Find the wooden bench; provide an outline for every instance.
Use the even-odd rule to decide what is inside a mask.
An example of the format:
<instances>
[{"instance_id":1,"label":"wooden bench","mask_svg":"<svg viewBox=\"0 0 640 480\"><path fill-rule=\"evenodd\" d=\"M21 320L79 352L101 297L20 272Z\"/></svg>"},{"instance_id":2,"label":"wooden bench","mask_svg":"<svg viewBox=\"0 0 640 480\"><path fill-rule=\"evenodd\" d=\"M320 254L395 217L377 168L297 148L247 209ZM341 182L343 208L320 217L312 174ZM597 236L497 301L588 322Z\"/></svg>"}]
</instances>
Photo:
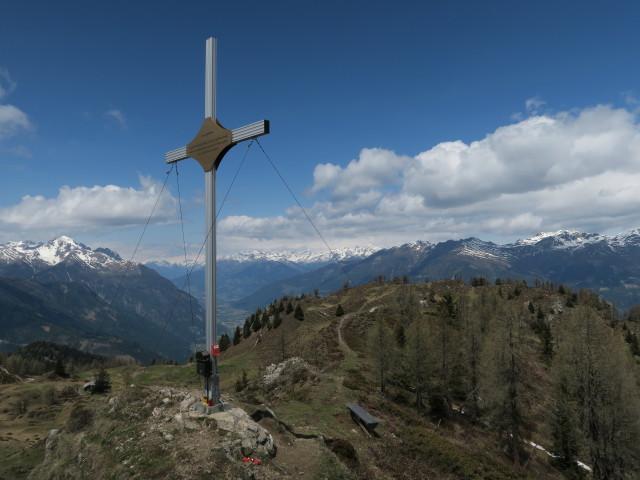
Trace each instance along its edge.
<instances>
[{"instance_id":1,"label":"wooden bench","mask_svg":"<svg viewBox=\"0 0 640 480\"><path fill-rule=\"evenodd\" d=\"M379 423L377 419L376 419L361 407L355 403L347 403L346 406L350 412L352 418L367 434L371 436L375 428Z\"/></svg>"}]
</instances>

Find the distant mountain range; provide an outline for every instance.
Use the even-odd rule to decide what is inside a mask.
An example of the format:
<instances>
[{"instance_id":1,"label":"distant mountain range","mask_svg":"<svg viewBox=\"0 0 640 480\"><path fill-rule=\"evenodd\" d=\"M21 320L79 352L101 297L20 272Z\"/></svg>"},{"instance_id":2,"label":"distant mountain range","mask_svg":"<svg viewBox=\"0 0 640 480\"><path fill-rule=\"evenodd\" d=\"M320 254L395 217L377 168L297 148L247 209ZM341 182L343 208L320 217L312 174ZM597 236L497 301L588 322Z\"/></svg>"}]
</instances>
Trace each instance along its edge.
<instances>
[{"instance_id":1,"label":"distant mountain range","mask_svg":"<svg viewBox=\"0 0 640 480\"><path fill-rule=\"evenodd\" d=\"M60 237L45 243L11 242L0 246L0 345L5 349L13 349L22 344L40 340L62 343L108 355L116 353L127 354L146 361L153 357L169 357L183 361L190 353L190 346L200 335L204 325L204 313L197 300L181 293L172 283L151 269L136 263L125 261L115 252L101 248L94 250L67 237Z\"/></svg>"},{"instance_id":2,"label":"distant mountain range","mask_svg":"<svg viewBox=\"0 0 640 480\"><path fill-rule=\"evenodd\" d=\"M219 321L230 328L234 328L237 323L243 321L245 316L257 307L249 307L238 300L264 288L275 282L317 270L333 262L346 262L363 259L380 250L380 248L369 245L361 247L344 248L325 253L284 251L279 252L269 251L244 251L234 255L220 258L217 263L217 293ZM150 262L145 264L173 281L178 288L188 287L190 294L204 302L204 266L196 266L187 283L186 269L184 265L178 265L167 262Z\"/></svg>"},{"instance_id":3,"label":"distant mountain range","mask_svg":"<svg viewBox=\"0 0 640 480\"><path fill-rule=\"evenodd\" d=\"M564 230L556 232L539 234L531 238L510 244L500 245L475 238L448 241L435 244L421 241L387 249L378 249L372 246L351 251L359 254L342 253L340 264L327 258L317 262L308 260L317 256L268 252L249 252L218 261L218 302L237 312L249 312L285 295L296 295L318 291L323 295L341 288L345 282L360 284L368 282L381 275L388 280L406 275L414 282L459 277L468 281L473 277L485 276L492 283L498 278L548 281L567 285L576 289L585 288L593 290L623 310L640 302L640 229L614 236ZM191 281L192 288L200 295L202 272L194 272ZM184 284L185 276L174 280L179 287Z\"/></svg>"},{"instance_id":4,"label":"distant mountain range","mask_svg":"<svg viewBox=\"0 0 640 480\"><path fill-rule=\"evenodd\" d=\"M191 352L191 345L201 341L205 314L197 299L204 297L204 274L195 270L188 283L192 297L179 291L186 283L185 266L166 263L155 266L166 278L147 266L125 261L116 253L105 248L92 249L67 237L60 237L45 243L11 242L0 246L0 349L13 350L24 344L39 340L56 342L102 354L128 354L143 360L163 356L183 361ZM346 283L359 285L381 277L389 281L407 275L412 283L457 277L468 281L474 277L484 276L492 283L498 278L548 281L578 289L592 289L623 311L640 302L640 229L614 236L563 230L503 245L472 238L434 243L420 241L382 250L371 246L341 250L325 256L304 252L246 252L218 260L218 308L219 332L233 328L255 309L283 296L313 293L324 295L339 289Z\"/></svg>"}]
</instances>

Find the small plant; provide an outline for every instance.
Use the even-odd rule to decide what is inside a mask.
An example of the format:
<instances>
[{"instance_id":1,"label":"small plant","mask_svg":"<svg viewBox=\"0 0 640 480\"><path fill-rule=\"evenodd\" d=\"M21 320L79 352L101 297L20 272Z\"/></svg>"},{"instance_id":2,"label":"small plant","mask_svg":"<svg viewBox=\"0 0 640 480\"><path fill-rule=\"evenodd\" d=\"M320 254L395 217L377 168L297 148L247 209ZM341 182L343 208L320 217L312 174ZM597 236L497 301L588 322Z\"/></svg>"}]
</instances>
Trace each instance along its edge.
<instances>
[{"instance_id":1,"label":"small plant","mask_svg":"<svg viewBox=\"0 0 640 480\"><path fill-rule=\"evenodd\" d=\"M237 379L235 385L235 390L236 392L240 392L246 389L248 385L248 379L246 370L243 369L242 373L242 377Z\"/></svg>"}]
</instances>

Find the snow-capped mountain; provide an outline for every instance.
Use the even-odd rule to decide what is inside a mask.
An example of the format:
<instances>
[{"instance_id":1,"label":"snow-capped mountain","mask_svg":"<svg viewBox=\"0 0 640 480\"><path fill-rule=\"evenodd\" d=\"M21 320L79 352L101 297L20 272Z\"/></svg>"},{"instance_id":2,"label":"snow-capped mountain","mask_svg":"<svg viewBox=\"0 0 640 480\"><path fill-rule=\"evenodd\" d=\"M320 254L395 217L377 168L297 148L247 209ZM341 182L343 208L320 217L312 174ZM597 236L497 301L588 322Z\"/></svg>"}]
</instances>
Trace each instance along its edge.
<instances>
[{"instance_id":1,"label":"snow-capped mountain","mask_svg":"<svg viewBox=\"0 0 640 480\"><path fill-rule=\"evenodd\" d=\"M300 252L296 251L270 251L248 250L239 252L233 255L222 257L221 260L229 260L241 262L264 261L269 261L299 263L326 263L336 260L343 261L355 259L363 259L381 249L372 245L365 246L345 247L331 251L317 252L309 250Z\"/></svg>"},{"instance_id":2,"label":"snow-capped mountain","mask_svg":"<svg viewBox=\"0 0 640 480\"><path fill-rule=\"evenodd\" d=\"M149 268L123 259L117 253L105 248L92 249L65 236L41 243L23 241L0 244L0 276L3 280L0 290L0 339L15 342L27 335L25 328L33 328L32 332L39 332L37 339L53 341L107 334L131 336L122 343L138 342L149 351L153 349L156 341L161 350L156 354L182 358L189 354L189 345L194 339L193 326L203 323L204 312L195 299L191 302L186 294L181 295L179 290L168 280ZM31 291L38 291L47 296L40 301L49 305L48 309L35 309ZM157 333L166 324L166 333L162 340Z\"/></svg>"},{"instance_id":3,"label":"snow-capped mountain","mask_svg":"<svg viewBox=\"0 0 640 480\"><path fill-rule=\"evenodd\" d=\"M10 274L2 271L5 269L18 270L30 269L35 273L45 268L57 265L65 261L74 261L82 264L89 268L104 271L114 267L126 264L117 253L105 248L93 250L85 245L65 236L61 236L47 242L36 243L29 241L10 242L0 246L0 274Z\"/></svg>"},{"instance_id":4,"label":"snow-capped mountain","mask_svg":"<svg viewBox=\"0 0 640 480\"><path fill-rule=\"evenodd\" d=\"M567 230L539 234L510 244L501 245L472 238L435 243L420 241L382 250L372 246L348 248L322 254L310 252L271 252L248 251L218 260L218 310L221 323L232 327L248 313L282 296L316 292L324 294L340 289L346 282L356 285L382 279L392 281L406 276L413 282L458 278L468 281L474 277L483 276L493 283L497 277L562 283L576 290L583 288L593 290L623 310L640 302L640 229L611 236ZM172 277L175 285L150 268L122 260L119 255L107 249L92 249L67 237L60 237L45 243L11 242L0 246L0 297L0 339L7 338L7 332L2 330L8 314L22 301L35 305L27 316L21 314L11 320L21 334L26 334L18 328L23 318L31 318L36 326L32 332L42 331L47 313L30 300L34 291L58 301L51 308L58 313L73 304L82 307L82 311L73 310L64 318L67 323L80 319L89 322L101 315L119 328L128 323L147 322L142 329L147 335L135 333L135 337L155 341L157 326L164 322L175 301L177 291L185 285L185 267L173 265L174 272L184 277ZM188 344L191 339L191 305L195 305L197 326L201 324L204 313L197 302L190 305L184 294L173 315L178 320L169 324L167 334L174 345ZM191 275L190 292L197 297L203 297L205 276L197 270ZM110 303L115 298L113 307L124 314L102 309L96 302ZM71 303L70 292L78 298ZM172 265L164 264L169 273Z\"/></svg>"},{"instance_id":5,"label":"snow-capped mountain","mask_svg":"<svg viewBox=\"0 0 640 480\"><path fill-rule=\"evenodd\" d=\"M501 278L548 281L567 285L576 289L584 288L593 290L623 309L640 302L640 229L613 236L563 230L554 233L542 233L511 244L501 245L472 238L437 243L417 242L378 251L361 260L350 262L346 267L346 275L337 264L329 264L320 269L275 282L238 301L237 305L257 306L283 295L306 293L319 289L322 294L337 290L348 280L356 284L366 283L381 276L389 280L406 275L414 282L458 277L468 281L473 277L483 276L491 281Z\"/></svg>"}]
</instances>

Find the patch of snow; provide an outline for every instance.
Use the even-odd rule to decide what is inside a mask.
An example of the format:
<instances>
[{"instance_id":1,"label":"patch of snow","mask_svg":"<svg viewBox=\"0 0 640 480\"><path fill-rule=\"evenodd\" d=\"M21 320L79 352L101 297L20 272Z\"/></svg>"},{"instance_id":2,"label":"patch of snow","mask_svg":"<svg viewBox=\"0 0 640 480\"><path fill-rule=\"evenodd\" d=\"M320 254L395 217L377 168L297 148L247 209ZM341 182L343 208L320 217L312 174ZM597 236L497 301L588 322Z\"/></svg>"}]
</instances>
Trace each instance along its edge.
<instances>
[{"instance_id":1,"label":"patch of snow","mask_svg":"<svg viewBox=\"0 0 640 480\"><path fill-rule=\"evenodd\" d=\"M34 267L54 266L67 259L72 258L92 268L102 269L111 264L126 263L113 257L118 254L111 255L100 251L95 251L83 244L75 241L71 237L61 236L44 243L36 243L28 241L10 242L0 246L0 259L7 263L22 261Z\"/></svg>"},{"instance_id":2,"label":"patch of snow","mask_svg":"<svg viewBox=\"0 0 640 480\"><path fill-rule=\"evenodd\" d=\"M365 258L381 249L372 245L363 246L347 247L333 250L333 252L328 251L318 252L307 250L302 252L290 250L275 251L269 250L265 251L253 250L247 250L239 252L233 255L223 257L220 259L242 262L257 261L261 260L282 262L309 263L329 262L336 259L340 261L344 260Z\"/></svg>"}]
</instances>

